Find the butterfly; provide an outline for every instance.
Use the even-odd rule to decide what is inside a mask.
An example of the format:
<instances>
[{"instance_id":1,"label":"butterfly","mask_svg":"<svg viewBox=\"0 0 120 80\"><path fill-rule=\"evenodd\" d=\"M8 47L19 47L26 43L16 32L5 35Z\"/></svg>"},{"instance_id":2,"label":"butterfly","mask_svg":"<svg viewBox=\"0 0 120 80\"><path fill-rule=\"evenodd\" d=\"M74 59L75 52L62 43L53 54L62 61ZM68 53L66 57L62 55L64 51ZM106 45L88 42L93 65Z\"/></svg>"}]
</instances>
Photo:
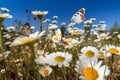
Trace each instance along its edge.
<instances>
[{"instance_id":1,"label":"butterfly","mask_svg":"<svg viewBox=\"0 0 120 80\"><path fill-rule=\"evenodd\" d=\"M55 32L55 33L52 38L52 41L55 42L60 42L62 38L62 34L60 29L57 29Z\"/></svg>"},{"instance_id":2,"label":"butterfly","mask_svg":"<svg viewBox=\"0 0 120 80\"><path fill-rule=\"evenodd\" d=\"M20 34L25 35L23 36L27 36L32 33L31 27L29 23L30 22L26 22L23 26L20 27Z\"/></svg>"},{"instance_id":3,"label":"butterfly","mask_svg":"<svg viewBox=\"0 0 120 80\"><path fill-rule=\"evenodd\" d=\"M84 21L85 17L84 15L85 13L85 8L82 8L74 14L71 19L71 22L79 24Z\"/></svg>"}]
</instances>

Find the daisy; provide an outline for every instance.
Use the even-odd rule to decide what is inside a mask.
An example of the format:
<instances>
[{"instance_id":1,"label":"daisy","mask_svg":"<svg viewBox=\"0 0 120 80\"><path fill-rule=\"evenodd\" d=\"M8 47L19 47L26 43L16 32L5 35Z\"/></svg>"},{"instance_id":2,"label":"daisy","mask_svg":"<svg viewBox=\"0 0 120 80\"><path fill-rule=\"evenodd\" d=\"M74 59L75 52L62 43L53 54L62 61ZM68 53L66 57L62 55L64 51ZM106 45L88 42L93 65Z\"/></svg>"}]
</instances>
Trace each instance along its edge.
<instances>
[{"instance_id":1,"label":"daisy","mask_svg":"<svg viewBox=\"0 0 120 80\"><path fill-rule=\"evenodd\" d=\"M2 7L1 10L5 12L9 12L10 10L6 8Z\"/></svg>"},{"instance_id":2,"label":"daisy","mask_svg":"<svg viewBox=\"0 0 120 80\"><path fill-rule=\"evenodd\" d=\"M64 22L62 22L61 25L64 26L67 24Z\"/></svg>"},{"instance_id":3,"label":"daisy","mask_svg":"<svg viewBox=\"0 0 120 80\"><path fill-rule=\"evenodd\" d=\"M95 21L97 19L95 18L90 18L91 21Z\"/></svg>"},{"instance_id":4,"label":"daisy","mask_svg":"<svg viewBox=\"0 0 120 80\"><path fill-rule=\"evenodd\" d=\"M46 19L42 22L45 23L50 22L50 19Z\"/></svg>"},{"instance_id":5,"label":"daisy","mask_svg":"<svg viewBox=\"0 0 120 80\"><path fill-rule=\"evenodd\" d=\"M58 19L58 16L53 16L53 19Z\"/></svg>"},{"instance_id":6,"label":"daisy","mask_svg":"<svg viewBox=\"0 0 120 80\"><path fill-rule=\"evenodd\" d=\"M73 35L78 35L83 33L84 31L80 29L76 28L73 29L73 31L72 29L70 33Z\"/></svg>"},{"instance_id":7,"label":"daisy","mask_svg":"<svg viewBox=\"0 0 120 80\"><path fill-rule=\"evenodd\" d=\"M104 59L112 55L110 54L112 53L107 52L105 49L105 47L101 47L99 51L99 59Z\"/></svg>"},{"instance_id":8,"label":"daisy","mask_svg":"<svg viewBox=\"0 0 120 80\"><path fill-rule=\"evenodd\" d=\"M93 21L91 20L87 20L83 22L85 23L83 24L87 25L91 25Z\"/></svg>"},{"instance_id":9,"label":"daisy","mask_svg":"<svg viewBox=\"0 0 120 80\"><path fill-rule=\"evenodd\" d=\"M6 13L2 14L0 12L0 22L3 22L5 18L12 18L12 16Z\"/></svg>"},{"instance_id":10,"label":"daisy","mask_svg":"<svg viewBox=\"0 0 120 80\"><path fill-rule=\"evenodd\" d=\"M68 26L68 28L72 28L75 24L76 23L70 23Z\"/></svg>"},{"instance_id":11,"label":"daisy","mask_svg":"<svg viewBox=\"0 0 120 80\"><path fill-rule=\"evenodd\" d=\"M71 38L67 39L63 38L63 44L65 47L66 48L70 47L72 42L72 39Z\"/></svg>"},{"instance_id":12,"label":"daisy","mask_svg":"<svg viewBox=\"0 0 120 80\"><path fill-rule=\"evenodd\" d=\"M91 60L89 61L94 60L98 59L98 55L99 57L98 53L99 53L97 48L90 46L86 46L88 47L84 47L81 49L82 55L81 53L81 57L84 57L85 60Z\"/></svg>"},{"instance_id":13,"label":"daisy","mask_svg":"<svg viewBox=\"0 0 120 80\"><path fill-rule=\"evenodd\" d=\"M91 34L95 35L95 36L99 34L93 29L91 31Z\"/></svg>"},{"instance_id":14,"label":"daisy","mask_svg":"<svg viewBox=\"0 0 120 80\"><path fill-rule=\"evenodd\" d=\"M1 69L0 74L4 74L5 73L5 69Z\"/></svg>"},{"instance_id":15,"label":"daisy","mask_svg":"<svg viewBox=\"0 0 120 80\"><path fill-rule=\"evenodd\" d=\"M34 28L35 30L35 26L31 26L32 31Z\"/></svg>"},{"instance_id":16,"label":"daisy","mask_svg":"<svg viewBox=\"0 0 120 80\"><path fill-rule=\"evenodd\" d=\"M36 64L43 65L49 64L49 60L45 57L47 56L39 56L41 57L37 57L35 60Z\"/></svg>"},{"instance_id":17,"label":"daisy","mask_svg":"<svg viewBox=\"0 0 120 80\"><path fill-rule=\"evenodd\" d=\"M15 27L14 26L11 26L6 28L8 31L15 31Z\"/></svg>"},{"instance_id":18,"label":"daisy","mask_svg":"<svg viewBox=\"0 0 120 80\"><path fill-rule=\"evenodd\" d=\"M105 31L107 24L106 26L105 21L100 21L98 25L99 26L99 30L103 31L104 29Z\"/></svg>"},{"instance_id":19,"label":"daisy","mask_svg":"<svg viewBox=\"0 0 120 80\"><path fill-rule=\"evenodd\" d=\"M39 57L44 56L44 50L37 50L36 53L36 57Z\"/></svg>"},{"instance_id":20,"label":"daisy","mask_svg":"<svg viewBox=\"0 0 120 80\"><path fill-rule=\"evenodd\" d=\"M74 39L68 38L70 39L67 39L63 38L63 44L65 47L66 48L71 48L75 46L76 46L82 42Z\"/></svg>"},{"instance_id":21,"label":"daisy","mask_svg":"<svg viewBox=\"0 0 120 80\"><path fill-rule=\"evenodd\" d=\"M58 26L54 24L53 24L49 27L47 27L51 30L55 30Z\"/></svg>"},{"instance_id":22,"label":"daisy","mask_svg":"<svg viewBox=\"0 0 120 80\"><path fill-rule=\"evenodd\" d=\"M38 32L34 32L36 33L31 34L28 36L21 36L17 38L12 42L10 46L12 47L13 46L22 45L30 43L34 43L37 39L45 34L45 31L44 31L40 33Z\"/></svg>"},{"instance_id":23,"label":"daisy","mask_svg":"<svg viewBox=\"0 0 120 80\"><path fill-rule=\"evenodd\" d=\"M79 78L79 79L86 80L104 80L106 76L110 75L110 71L108 67L109 66L102 65L102 61L99 61L99 63L96 59L96 61L92 62L92 66L91 67L91 63L87 62L80 63L82 62L79 61L77 62L75 70L80 74L81 74Z\"/></svg>"},{"instance_id":24,"label":"daisy","mask_svg":"<svg viewBox=\"0 0 120 80\"><path fill-rule=\"evenodd\" d=\"M49 76L52 71L52 68L49 66L42 66L39 71L40 74L44 77L48 76L48 74Z\"/></svg>"},{"instance_id":25,"label":"daisy","mask_svg":"<svg viewBox=\"0 0 120 80\"><path fill-rule=\"evenodd\" d=\"M32 14L36 16L41 20L42 19L44 15L48 14L48 11L32 11Z\"/></svg>"},{"instance_id":26,"label":"daisy","mask_svg":"<svg viewBox=\"0 0 120 80\"><path fill-rule=\"evenodd\" d=\"M58 21L54 20L53 19L52 24L57 24L57 22Z\"/></svg>"},{"instance_id":27,"label":"daisy","mask_svg":"<svg viewBox=\"0 0 120 80\"><path fill-rule=\"evenodd\" d=\"M118 39L120 39L120 34L117 35Z\"/></svg>"},{"instance_id":28,"label":"daisy","mask_svg":"<svg viewBox=\"0 0 120 80\"><path fill-rule=\"evenodd\" d=\"M120 55L120 47L112 45L106 45L106 50L112 54Z\"/></svg>"},{"instance_id":29,"label":"daisy","mask_svg":"<svg viewBox=\"0 0 120 80\"><path fill-rule=\"evenodd\" d=\"M98 42L102 40L109 39L109 35L108 37L109 33L101 33L103 34L98 34L97 37L98 38L94 41Z\"/></svg>"},{"instance_id":30,"label":"daisy","mask_svg":"<svg viewBox=\"0 0 120 80\"><path fill-rule=\"evenodd\" d=\"M0 12L0 19L3 18L3 19L6 18L11 18L13 17L9 14L7 13L1 14Z\"/></svg>"},{"instance_id":31,"label":"daisy","mask_svg":"<svg viewBox=\"0 0 120 80\"><path fill-rule=\"evenodd\" d=\"M5 45L10 45L11 43L11 41L7 41L9 42L5 42Z\"/></svg>"},{"instance_id":32,"label":"daisy","mask_svg":"<svg viewBox=\"0 0 120 80\"><path fill-rule=\"evenodd\" d=\"M54 65L52 66L58 65L60 67L64 66L65 67L69 67L69 61L70 63L72 59L72 55L67 52L54 52L50 54L47 56L47 60L48 58L49 60L50 65Z\"/></svg>"}]
</instances>

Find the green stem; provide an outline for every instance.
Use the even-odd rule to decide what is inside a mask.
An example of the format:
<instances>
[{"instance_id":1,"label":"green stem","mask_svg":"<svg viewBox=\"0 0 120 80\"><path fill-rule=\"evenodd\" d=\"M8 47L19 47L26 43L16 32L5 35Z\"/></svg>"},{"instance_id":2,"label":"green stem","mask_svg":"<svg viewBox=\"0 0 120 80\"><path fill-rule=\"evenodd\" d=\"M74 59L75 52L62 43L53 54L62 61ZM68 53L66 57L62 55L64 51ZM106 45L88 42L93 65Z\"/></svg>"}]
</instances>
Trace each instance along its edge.
<instances>
[{"instance_id":1,"label":"green stem","mask_svg":"<svg viewBox=\"0 0 120 80\"><path fill-rule=\"evenodd\" d=\"M62 72L64 77L64 80L68 80L66 78L66 72L65 68L66 67L62 68Z\"/></svg>"},{"instance_id":2,"label":"green stem","mask_svg":"<svg viewBox=\"0 0 120 80\"><path fill-rule=\"evenodd\" d=\"M42 33L42 19L40 19L40 30Z\"/></svg>"},{"instance_id":3,"label":"green stem","mask_svg":"<svg viewBox=\"0 0 120 80\"><path fill-rule=\"evenodd\" d=\"M2 27L0 22L0 50L2 54L3 58L3 60L5 63L5 61L4 55L5 57L4 52L2 41L2 28L1 30ZM5 72L6 78L7 76L6 64L4 63Z\"/></svg>"},{"instance_id":4,"label":"green stem","mask_svg":"<svg viewBox=\"0 0 120 80\"><path fill-rule=\"evenodd\" d=\"M53 77L54 75L54 80L58 80L57 76L57 72L55 71L57 71L57 67L54 67L53 70L54 72Z\"/></svg>"}]
</instances>

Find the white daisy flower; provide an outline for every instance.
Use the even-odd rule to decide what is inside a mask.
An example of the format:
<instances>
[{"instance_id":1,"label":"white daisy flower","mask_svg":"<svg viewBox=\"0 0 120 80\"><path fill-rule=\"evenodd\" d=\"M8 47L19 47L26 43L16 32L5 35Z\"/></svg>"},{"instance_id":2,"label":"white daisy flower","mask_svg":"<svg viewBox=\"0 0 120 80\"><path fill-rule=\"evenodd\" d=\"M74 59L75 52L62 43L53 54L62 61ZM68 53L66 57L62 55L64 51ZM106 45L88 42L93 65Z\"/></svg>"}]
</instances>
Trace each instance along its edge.
<instances>
[{"instance_id":1,"label":"white daisy flower","mask_svg":"<svg viewBox=\"0 0 120 80\"><path fill-rule=\"evenodd\" d=\"M11 41L9 41L4 44L6 45L10 45L11 43Z\"/></svg>"},{"instance_id":2,"label":"white daisy flower","mask_svg":"<svg viewBox=\"0 0 120 80\"><path fill-rule=\"evenodd\" d=\"M94 41L98 42L102 40L104 40L109 39L109 35L108 37L109 33L101 33L103 34L98 34L97 37L98 38Z\"/></svg>"},{"instance_id":3,"label":"white daisy flower","mask_svg":"<svg viewBox=\"0 0 120 80\"><path fill-rule=\"evenodd\" d=\"M105 30L107 25L106 26L105 21L100 21L98 25L99 26L99 30L103 30L101 31Z\"/></svg>"},{"instance_id":4,"label":"white daisy flower","mask_svg":"<svg viewBox=\"0 0 120 80\"><path fill-rule=\"evenodd\" d=\"M45 23L50 22L50 19L46 19L42 22Z\"/></svg>"},{"instance_id":5,"label":"white daisy flower","mask_svg":"<svg viewBox=\"0 0 120 80\"><path fill-rule=\"evenodd\" d=\"M104 24L106 22L104 21L99 21L100 24Z\"/></svg>"},{"instance_id":6,"label":"white daisy flower","mask_svg":"<svg viewBox=\"0 0 120 80\"><path fill-rule=\"evenodd\" d=\"M42 66L39 71L40 74L44 77L49 76L52 71L52 68L49 66Z\"/></svg>"},{"instance_id":7,"label":"white daisy flower","mask_svg":"<svg viewBox=\"0 0 120 80\"><path fill-rule=\"evenodd\" d=\"M118 39L120 39L120 34L117 35Z\"/></svg>"},{"instance_id":8,"label":"white daisy flower","mask_svg":"<svg viewBox=\"0 0 120 80\"><path fill-rule=\"evenodd\" d=\"M68 26L68 28L72 28L76 23L70 23Z\"/></svg>"},{"instance_id":9,"label":"white daisy flower","mask_svg":"<svg viewBox=\"0 0 120 80\"><path fill-rule=\"evenodd\" d=\"M36 16L40 19L42 19L44 15L48 14L48 11L32 11L32 14Z\"/></svg>"},{"instance_id":10,"label":"white daisy flower","mask_svg":"<svg viewBox=\"0 0 120 80\"><path fill-rule=\"evenodd\" d=\"M96 35L94 36L98 35L98 31L97 33L96 31L92 29L91 32L91 34Z\"/></svg>"},{"instance_id":11,"label":"white daisy flower","mask_svg":"<svg viewBox=\"0 0 120 80\"><path fill-rule=\"evenodd\" d=\"M69 32L73 35L78 35L84 33L84 30L78 29L79 28L75 28L73 29Z\"/></svg>"},{"instance_id":12,"label":"white daisy flower","mask_svg":"<svg viewBox=\"0 0 120 80\"><path fill-rule=\"evenodd\" d=\"M66 48L71 48L75 46L76 46L82 42L74 39L68 38L70 39L67 39L63 38L63 44L65 47Z\"/></svg>"},{"instance_id":13,"label":"white daisy flower","mask_svg":"<svg viewBox=\"0 0 120 80\"><path fill-rule=\"evenodd\" d=\"M112 55L111 54L111 53L106 51L105 48L106 47L101 47L99 51L99 59L104 59Z\"/></svg>"},{"instance_id":14,"label":"white daisy flower","mask_svg":"<svg viewBox=\"0 0 120 80\"><path fill-rule=\"evenodd\" d=\"M53 19L58 19L58 16L53 16Z\"/></svg>"},{"instance_id":15,"label":"white daisy flower","mask_svg":"<svg viewBox=\"0 0 120 80\"><path fill-rule=\"evenodd\" d=\"M84 60L90 60L90 61L98 59L99 55L97 54L99 53L97 48L90 46L86 46L88 47L84 47L81 49L82 55L81 53L81 57L84 57Z\"/></svg>"},{"instance_id":16,"label":"white daisy flower","mask_svg":"<svg viewBox=\"0 0 120 80\"><path fill-rule=\"evenodd\" d=\"M0 12L0 19L3 18L3 19L6 18L12 18L12 15L11 15L7 13L1 14Z\"/></svg>"},{"instance_id":17,"label":"white daisy flower","mask_svg":"<svg viewBox=\"0 0 120 80\"><path fill-rule=\"evenodd\" d=\"M104 80L106 76L110 75L110 71L108 67L109 66L102 65L102 61L97 62L97 61L92 62L92 66L91 67L91 63L87 62L80 63L82 62L78 61L76 65L76 66L75 70L80 74L81 74L79 78L79 79L86 80Z\"/></svg>"},{"instance_id":18,"label":"white daisy flower","mask_svg":"<svg viewBox=\"0 0 120 80\"><path fill-rule=\"evenodd\" d=\"M1 14L0 12L0 22L3 22L5 18L12 18L12 16L7 13Z\"/></svg>"},{"instance_id":19,"label":"white daisy flower","mask_svg":"<svg viewBox=\"0 0 120 80\"><path fill-rule=\"evenodd\" d=\"M3 60L3 55L5 59L7 56L8 58L8 56L10 53L10 51L6 51L6 52L3 53L5 54L0 54L0 61Z\"/></svg>"},{"instance_id":20,"label":"white daisy flower","mask_svg":"<svg viewBox=\"0 0 120 80\"><path fill-rule=\"evenodd\" d=\"M43 65L49 64L49 60L45 57L43 56L39 56L41 57L37 57L35 60L36 64Z\"/></svg>"},{"instance_id":21,"label":"white daisy flower","mask_svg":"<svg viewBox=\"0 0 120 80\"><path fill-rule=\"evenodd\" d=\"M35 26L31 26L32 31L34 28L35 30Z\"/></svg>"},{"instance_id":22,"label":"white daisy flower","mask_svg":"<svg viewBox=\"0 0 120 80\"><path fill-rule=\"evenodd\" d=\"M44 50L37 50L36 53L36 57L39 57L44 56Z\"/></svg>"},{"instance_id":23,"label":"white daisy flower","mask_svg":"<svg viewBox=\"0 0 120 80\"><path fill-rule=\"evenodd\" d=\"M95 21L97 19L95 18L90 18L91 21Z\"/></svg>"},{"instance_id":24,"label":"white daisy flower","mask_svg":"<svg viewBox=\"0 0 120 80\"><path fill-rule=\"evenodd\" d=\"M5 38L11 38L10 34L6 34L2 36Z\"/></svg>"},{"instance_id":25,"label":"white daisy flower","mask_svg":"<svg viewBox=\"0 0 120 80\"><path fill-rule=\"evenodd\" d=\"M0 73L1 71L1 74L3 74L5 73L5 69L1 69Z\"/></svg>"},{"instance_id":26,"label":"white daisy flower","mask_svg":"<svg viewBox=\"0 0 120 80\"><path fill-rule=\"evenodd\" d=\"M64 26L67 24L64 22L62 22L61 25Z\"/></svg>"},{"instance_id":27,"label":"white daisy flower","mask_svg":"<svg viewBox=\"0 0 120 80\"><path fill-rule=\"evenodd\" d=\"M66 48L70 48L72 43L72 39L71 38L67 39L63 38L63 44L65 47Z\"/></svg>"},{"instance_id":28,"label":"white daisy flower","mask_svg":"<svg viewBox=\"0 0 120 80\"><path fill-rule=\"evenodd\" d=\"M72 59L72 55L67 52L56 52L52 53L47 56L46 56L48 60L49 58L49 61L50 65L54 65L52 66L58 65L60 67L64 66L65 67L69 67L69 61L70 63Z\"/></svg>"},{"instance_id":29,"label":"white daisy flower","mask_svg":"<svg viewBox=\"0 0 120 80\"><path fill-rule=\"evenodd\" d=\"M53 19L52 24L57 24L57 22L58 21L54 20Z\"/></svg>"},{"instance_id":30,"label":"white daisy flower","mask_svg":"<svg viewBox=\"0 0 120 80\"><path fill-rule=\"evenodd\" d=\"M5 12L9 12L10 10L6 8L2 7L1 10Z\"/></svg>"},{"instance_id":31,"label":"white daisy flower","mask_svg":"<svg viewBox=\"0 0 120 80\"><path fill-rule=\"evenodd\" d=\"M58 26L54 24L53 24L49 27L47 27L51 30L55 30Z\"/></svg>"},{"instance_id":32,"label":"white daisy flower","mask_svg":"<svg viewBox=\"0 0 120 80\"><path fill-rule=\"evenodd\" d=\"M14 26L11 26L6 28L8 31L15 31L15 27Z\"/></svg>"},{"instance_id":33,"label":"white daisy flower","mask_svg":"<svg viewBox=\"0 0 120 80\"><path fill-rule=\"evenodd\" d=\"M26 36L21 36L15 39L10 46L13 47L11 46L23 45L28 43L35 42L37 39L45 34L45 31L40 32L42 33L36 32L34 33L29 35L28 37Z\"/></svg>"},{"instance_id":34,"label":"white daisy flower","mask_svg":"<svg viewBox=\"0 0 120 80\"><path fill-rule=\"evenodd\" d=\"M86 25L88 25L92 24L92 20L88 20L84 21L85 26Z\"/></svg>"},{"instance_id":35,"label":"white daisy flower","mask_svg":"<svg viewBox=\"0 0 120 80\"><path fill-rule=\"evenodd\" d=\"M106 50L112 54L119 55L120 55L120 47L112 45L106 45Z\"/></svg>"}]
</instances>

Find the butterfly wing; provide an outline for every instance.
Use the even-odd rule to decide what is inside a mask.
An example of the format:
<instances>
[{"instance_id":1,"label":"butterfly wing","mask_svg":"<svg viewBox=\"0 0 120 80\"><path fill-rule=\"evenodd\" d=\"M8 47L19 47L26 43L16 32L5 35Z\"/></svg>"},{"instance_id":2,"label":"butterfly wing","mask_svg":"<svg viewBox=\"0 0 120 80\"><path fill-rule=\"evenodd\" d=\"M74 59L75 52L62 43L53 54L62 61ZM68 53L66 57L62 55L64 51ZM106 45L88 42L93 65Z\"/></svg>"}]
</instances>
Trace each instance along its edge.
<instances>
[{"instance_id":1,"label":"butterfly wing","mask_svg":"<svg viewBox=\"0 0 120 80\"><path fill-rule=\"evenodd\" d=\"M21 26L20 31L21 34L27 36L32 33L32 31L30 25L26 24L23 26Z\"/></svg>"},{"instance_id":2,"label":"butterfly wing","mask_svg":"<svg viewBox=\"0 0 120 80\"><path fill-rule=\"evenodd\" d=\"M71 19L71 22L79 24L84 21L85 17L84 18L85 10L83 7L82 9L81 9L74 14Z\"/></svg>"},{"instance_id":3,"label":"butterfly wing","mask_svg":"<svg viewBox=\"0 0 120 80\"><path fill-rule=\"evenodd\" d=\"M52 38L53 42L60 42L62 37L62 34L60 29L57 29L55 32L55 34Z\"/></svg>"}]
</instances>

